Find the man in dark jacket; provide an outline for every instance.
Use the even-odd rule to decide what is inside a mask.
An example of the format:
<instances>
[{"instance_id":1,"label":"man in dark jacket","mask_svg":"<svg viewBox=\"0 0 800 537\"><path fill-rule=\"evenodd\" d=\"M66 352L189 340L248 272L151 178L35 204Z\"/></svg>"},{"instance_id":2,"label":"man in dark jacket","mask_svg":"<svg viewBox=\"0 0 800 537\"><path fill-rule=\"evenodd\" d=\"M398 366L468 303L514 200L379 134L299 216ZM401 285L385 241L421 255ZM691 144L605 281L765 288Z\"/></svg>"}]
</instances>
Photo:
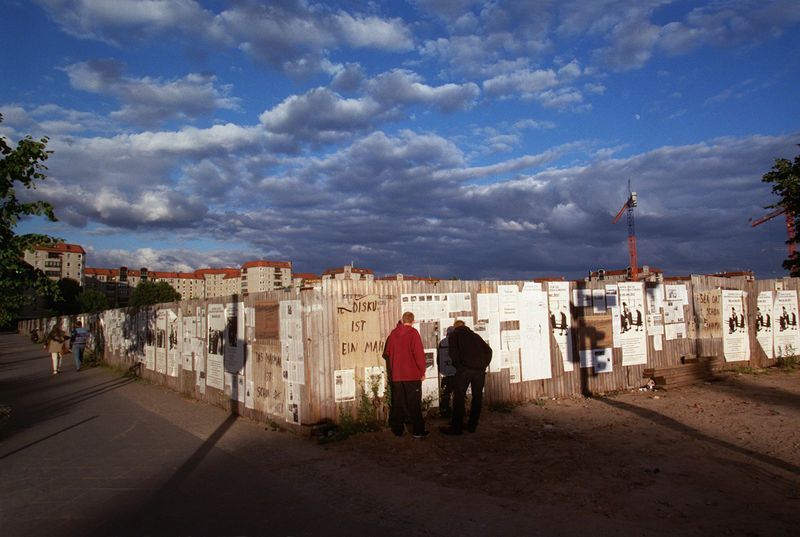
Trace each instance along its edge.
<instances>
[{"instance_id":1,"label":"man in dark jacket","mask_svg":"<svg viewBox=\"0 0 800 537\"><path fill-rule=\"evenodd\" d=\"M390 417L390 425L393 432L396 436L402 436L405 429L405 421L410 420L412 424L412 433L415 438L423 438L429 434L425 427L421 406L421 389L422 381L425 377L426 365L424 350L420 334L413 326L414 314L410 312L405 312L402 317L402 325L398 325L391 333L386 341L384 353L388 356L388 368L391 372L392 404L392 409Z\"/></svg>"},{"instance_id":2,"label":"man in dark jacket","mask_svg":"<svg viewBox=\"0 0 800 537\"><path fill-rule=\"evenodd\" d=\"M452 418L450 426L440 428L441 432L448 435L461 435L464 427L465 401L467 388L471 386L472 397L470 413L466 429L470 432L475 432L479 420L482 402L482 394L485 382L485 371L491 359L492 349L485 341L466 326L463 321L455 321L454 329L448 338L448 350L453 365L456 369L453 392L453 407Z\"/></svg>"}]
</instances>

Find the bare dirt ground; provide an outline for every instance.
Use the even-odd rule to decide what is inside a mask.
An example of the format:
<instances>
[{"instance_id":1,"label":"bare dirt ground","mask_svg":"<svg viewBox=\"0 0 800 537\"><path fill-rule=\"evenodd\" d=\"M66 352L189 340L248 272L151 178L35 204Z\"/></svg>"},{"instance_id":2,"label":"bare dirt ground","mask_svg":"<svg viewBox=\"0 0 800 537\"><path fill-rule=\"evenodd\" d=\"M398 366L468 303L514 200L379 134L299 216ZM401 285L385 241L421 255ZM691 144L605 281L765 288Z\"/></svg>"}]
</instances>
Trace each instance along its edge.
<instances>
[{"instance_id":1,"label":"bare dirt ground","mask_svg":"<svg viewBox=\"0 0 800 537\"><path fill-rule=\"evenodd\" d=\"M437 429L447 421L428 418L431 435L426 439L396 438L389 432L363 433L325 447L342 459L352 473L367 475L375 468L462 492L474 498L476 493L501 503L508 498L508 508L524 510L526 505L561 511L573 521L586 514L586 534L594 535L591 521L598 517L626 528L641 528L641 534L678 532L682 535L800 535L800 372L774 369L722 374L713 382L669 390L624 392L604 397L541 401L501 411L484 410L478 432L455 437L443 436ZM465 506L476 521L481 519L481 505Z\"/></svg>"}]
</instances>

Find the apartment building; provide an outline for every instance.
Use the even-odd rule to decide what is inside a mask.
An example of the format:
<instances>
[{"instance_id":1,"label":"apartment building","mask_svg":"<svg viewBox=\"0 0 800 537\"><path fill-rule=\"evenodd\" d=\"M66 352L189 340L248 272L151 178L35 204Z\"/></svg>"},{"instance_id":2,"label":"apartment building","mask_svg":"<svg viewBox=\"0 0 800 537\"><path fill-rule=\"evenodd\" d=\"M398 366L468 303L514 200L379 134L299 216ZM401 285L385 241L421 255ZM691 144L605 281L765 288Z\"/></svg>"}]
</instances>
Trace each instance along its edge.
<instances>
[{"instance_id":1,"label":"apartment building","mask_svg":"<svg viewBox=\"0 0 800 537\"><path fill-rule=\"evenodd\" d=\"M370 281L374 280L374 272L369 269L356 268L352 264L339 268L329 269L325 270L322 276L322 280L332 279L339 280L359 280Z\"/></svg>"},{"instance_id":2,"label":"apartment building","mask_svg":"<svg viewBox=\"0 0 800 537\"><path fill-rule=\"evenodd\" d=\"M51 279L56 281L65 278L70 278L84 285L85 256L86 252L80 245L61 243L50 247L37 247L32 251L26 251L23 258L26 262L36 268L41 270Z\"/></svg>"},{"instance_id":3,"label":"apartment building","mask_svg":"<svg viewBox=\"0 0 800 537\"><path fill-rule=\"evenodd\" d=\"M204 298L204 280L198 277L193 273L169 272L154 272L149 273L150 280L156 282L166 282L180 294L182 300L200 298Z\"/></svg>"},{"instance_id":4,"label":"apartment building","mask_svg":"<svg viewBox=\"0 0 800 537\"><path fill-rule=\"evenodd\" d=\"M316 284L321 283L322 280L320 276L312 273L292 273L292 286L296 288L313 286Z\"/></svg>"},{"instance_id":5,"label":"apartment building","mask_svg":"<svg viewBox=\"0 0 800 537\"><path fill-rule=\"evenodd\" d=\"M282 261L256 260L244 263L241 268L241 292L245 294L284 288L291 287L293 282L291 262Z\"/></svg>"}]
</instances>

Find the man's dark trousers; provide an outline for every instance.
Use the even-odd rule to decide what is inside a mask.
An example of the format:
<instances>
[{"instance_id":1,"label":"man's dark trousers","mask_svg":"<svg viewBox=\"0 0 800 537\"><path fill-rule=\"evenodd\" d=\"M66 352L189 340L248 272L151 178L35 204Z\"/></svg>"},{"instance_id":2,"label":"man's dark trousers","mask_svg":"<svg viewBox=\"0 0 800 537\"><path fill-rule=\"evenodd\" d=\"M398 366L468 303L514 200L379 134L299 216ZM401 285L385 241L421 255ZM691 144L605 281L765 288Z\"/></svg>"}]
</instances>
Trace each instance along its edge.
<instances>
[{"instance_id":1,"label":"man's dark trousers","mask_svg":"<svg viewBox=\"0 0 800 537\"><path fill-rule=\"evenodd\" d=\"M422 380L416 381L394 381L391 383L392 391L392 408L390 414L390 426L394 434L399 436L402 435L405 429L405 422L410 421L412 424L412 434L417 435L424 433L425 429L424 421L421 408L421 388Z\"/></svg>"},{"instance_id":2,"label":"man's dark trousers","mask_svg":"<svg viewBox=\"0 0 800 537\"><path fill-rule=\"evenodd\" d=\"M485 381L485 370L479 370L462 367L458 367L454 378L453 399L453 411L451 425L452 429L459 432L463 429L465 409L465 399L468 386L471 386L472 397L469 420L467 426L469 431L473 431L477 428L482 404L482 398Z\"/></svg>"}]
</instances>

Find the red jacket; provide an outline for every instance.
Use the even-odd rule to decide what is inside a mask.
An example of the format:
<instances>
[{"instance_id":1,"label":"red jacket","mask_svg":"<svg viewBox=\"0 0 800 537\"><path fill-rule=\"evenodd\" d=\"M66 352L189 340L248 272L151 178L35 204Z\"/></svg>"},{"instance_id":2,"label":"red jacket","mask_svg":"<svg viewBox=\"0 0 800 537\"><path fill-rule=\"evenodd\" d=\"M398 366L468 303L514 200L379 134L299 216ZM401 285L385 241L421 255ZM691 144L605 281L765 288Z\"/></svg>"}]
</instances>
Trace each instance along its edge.
<instances>
[{"instance_id":1,"label":"red jacket","mask_svg":"<svg viewBox=\"0 0 800 537\"><path fill-rule=\"evenodd\" d=\"M392 381L418 381L425 377L426 361L422 342L419 332L411 326L405 325L398 325L391 333L386 343L386 352L389 357L389 365Z\"/></svg>"}]
</instances>

